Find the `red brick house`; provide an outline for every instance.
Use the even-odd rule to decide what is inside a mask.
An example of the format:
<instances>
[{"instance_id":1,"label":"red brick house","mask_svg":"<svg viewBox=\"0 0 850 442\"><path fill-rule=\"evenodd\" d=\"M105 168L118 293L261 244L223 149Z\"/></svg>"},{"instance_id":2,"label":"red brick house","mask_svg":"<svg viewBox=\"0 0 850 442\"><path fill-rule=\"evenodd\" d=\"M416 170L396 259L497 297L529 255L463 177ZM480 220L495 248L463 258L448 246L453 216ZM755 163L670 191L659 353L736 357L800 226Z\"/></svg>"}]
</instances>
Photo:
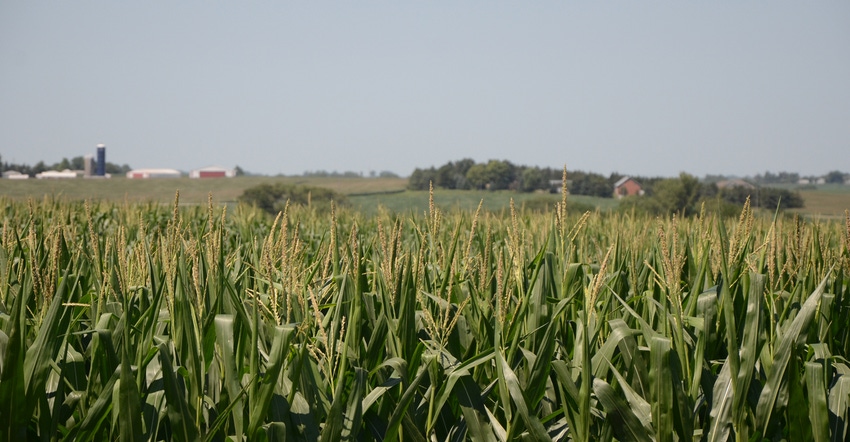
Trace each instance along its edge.
<instances>
[{"instance_id":1,"label":"red brick house","mask_svg":"<svg viewBox=\"0 0 850 442\"><path fill-rule=\"evenodd\" d=\"M626 196L639 195L643 195L644 191L639 183L630 177L626 176L616 182L614 186L614 196L617 198L621 198Z\"/></svg>"}]
</instances>

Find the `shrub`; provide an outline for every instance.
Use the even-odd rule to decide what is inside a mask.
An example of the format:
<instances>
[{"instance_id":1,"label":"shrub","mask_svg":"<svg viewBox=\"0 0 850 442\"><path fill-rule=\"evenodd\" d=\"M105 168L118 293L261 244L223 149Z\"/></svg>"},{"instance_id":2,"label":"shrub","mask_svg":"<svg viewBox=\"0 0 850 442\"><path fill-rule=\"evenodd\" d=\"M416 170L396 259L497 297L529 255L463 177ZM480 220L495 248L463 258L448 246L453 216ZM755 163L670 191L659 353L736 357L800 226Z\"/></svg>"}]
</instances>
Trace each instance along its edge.
<instances>
[{"instance_id":1,"label":"shrub","mask_svg":"<svg viewBox=\"0 0 850 442\"><path fill-rule=\"evenodd\" d=\"M343 205L347 202L345 196L334 191L326 188L277 183L275 184L263 184L246 189L239 198L240 202L255 206L271 214L275 214L283 210L288 200L292 204L307 206L315 205L324 211L332 200L338 205Z\"/></svg>"}]
</instances>

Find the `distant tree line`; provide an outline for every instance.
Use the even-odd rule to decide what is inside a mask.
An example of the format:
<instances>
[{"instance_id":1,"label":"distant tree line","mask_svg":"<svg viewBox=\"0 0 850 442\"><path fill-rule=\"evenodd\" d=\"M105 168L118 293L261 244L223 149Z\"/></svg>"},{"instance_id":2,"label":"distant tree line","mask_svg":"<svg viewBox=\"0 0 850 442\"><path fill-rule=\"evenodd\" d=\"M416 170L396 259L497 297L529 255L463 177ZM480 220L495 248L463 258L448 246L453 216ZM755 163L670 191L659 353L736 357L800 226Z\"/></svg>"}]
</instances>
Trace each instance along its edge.
<instances>
[{"instance_id":1,"label":"distant tree line","mask_svg":"<svg viewBox=\"0 0 850 442\"><path fill-rule=\"evenodd\" d=\"M477 163L473 160L467 158L457 161L449 162L439 167L415 168L409 179L408 188L412 190L427 190L432 183L435 188L451 189L512 190L523 192L544 191L560 191L563 169L533 167L514 164L506 160L491 160L485 163ZM608 198L613 196L613 185L622 175L614 174L608 177L598 174L579 171L567 171L567 187L570 194L588 195Z\"/></svg>"},{"instance_id":2,"label":"distant tree line","mask_svg":"<svg viewBox=\"0 0 850 442\"><path fill-rule=\"evenodd\" d=\"M34 165L30 165L22 163L14 163L4 162L0 157L0 172L13 170L29 176L34 176L39 173L49 170L63 170L67 169L74 170L84 170L85 166L85 161L83 156L77 156L70 159L63 157L61 161L48 166L44 161L40 161ZM120 166L114 163L106 162L105 167L105 172L111 174L125 174L131 170L130 166L126 164ZM96 157L93 162L96 169Z\"/></svg>"},{"instance_id":3,"label":"distant tree line","mask_svg":"<svg viewBox=\"0 0 850 442\"><path fill-rule=\"evenodd\" d=\"M641 212L653 214L663 214L678 213L685 216L697 215L704 203L707 209L729 216L735 216L749 197L751 206L771 210L803 207L803 198L799 193L777 187L759 187L751 188L740 186L720 188L714 182L701 182L698 178L683 172L678 178L666 178L646 179L646 183L640 181L645 192L644 196L633 196L624 198L620 205L620 210Z\"/></svg>"},{"instance_id":4,"label":"distant tree line","mask_svg":"<svg viewBox=\"0 0 850 442\"><path fill-rule=\"evenodd\" d=\"M849 174L837 170L833 170L821 176L802 176L798 173L790 172L780 172L774 173L767 171L763 174L757 174L751 179L754 183L763 185L778 184L795 184L799 183L801 179L807 179L810 181L815 181L822 177L826 184L843 184L850 176Z\"/></svg>"},{"instance_id":5,"label":"distant tree line","mask_svg":"<svg viewBox=\"0 0 850 442\"><path fill-rule=\"evenodd\" d=\"M306 177L314 177L325 178L329 177L334 178L361 178L365 176L362 172L350 171L339 172L335 170L330 172L325 170L318 170L314 171L304 171L301 176ZM399 178L399 175L391 171L384 170L379 172L373 170L369 172L369 178Z\"/></svg>"}]
</instances>

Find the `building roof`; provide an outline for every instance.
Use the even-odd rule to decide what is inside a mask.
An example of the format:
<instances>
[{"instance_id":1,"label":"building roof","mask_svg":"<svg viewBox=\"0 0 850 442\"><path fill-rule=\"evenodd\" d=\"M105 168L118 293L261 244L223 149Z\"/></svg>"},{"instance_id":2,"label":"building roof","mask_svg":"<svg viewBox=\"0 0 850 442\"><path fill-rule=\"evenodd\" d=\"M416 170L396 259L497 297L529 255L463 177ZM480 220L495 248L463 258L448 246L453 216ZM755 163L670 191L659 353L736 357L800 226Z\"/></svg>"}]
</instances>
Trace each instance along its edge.
<instances>
[{"instance_id":1,"label":"building roof","mask_svg":"<svg viewBox=\"0 0 850 442\"><path fill-rule=\"evenodd\" d=\"M234 168L225 168L218 166L207 166L202 168L193 170L188 174L192 178L199 178L205 173L220 173L227 177L235 177L236 173Z\"/></svg>"},{"instance_id":2,"label":"building roof","mask_svg":"<svg viewBox=\"0 0 850 442\"><path fill-rule=\"evenodd\" d=\"M232 168L230 169L219 166L211 165L212 166L207 166L197 169L192 170L195 171L224 171L226 172L232 170Z\"/></svg>"},{"instance_id":3,"label":"building roof","mask_svg":"<svg viewBox=\"0 0 850 442\"><path fill-rule=\"evenodd\" d=\"M732 179L728 180L723 180L716 183L717 187L722 189L727 188L740 187L750 189L754 189L756 186L748 182L741 179Z\"/></svg>"},{"instance_id":4,"label":"building roof","mask_svg":"<svg viewBox=\"0 0 850 442\"><path fill-rule=\"evenodd\" d=\"M156 176L178 176L182 175L181 172L175 169L161 168L149 168L145 169L135 169L127 172L127 177L131 177L138 174Z\"/></svg>"},{"instance_id":5,"label":"building roof","mask_svg":"<svg viewBox=\"0 0 850 442\"><path fill-rule=\"evenodd\" d=\"M66 169L62 171L50 170L46 171L36 174L36 178L42 179L47 178L77 178L77 172Z\"/></svg>"},{"instance_id":6,"label":"building roof","mask_svg":"<svg viewBox=\"0 0 850 442\"><path fill-rule=\"evenodd\" d=\"M624 176L614 184L615 189L616 188L621 186L630 180L634 181L631 177L627 176ZM639 184L636 180L635 183Z\"/></svg>"}]
</instances>

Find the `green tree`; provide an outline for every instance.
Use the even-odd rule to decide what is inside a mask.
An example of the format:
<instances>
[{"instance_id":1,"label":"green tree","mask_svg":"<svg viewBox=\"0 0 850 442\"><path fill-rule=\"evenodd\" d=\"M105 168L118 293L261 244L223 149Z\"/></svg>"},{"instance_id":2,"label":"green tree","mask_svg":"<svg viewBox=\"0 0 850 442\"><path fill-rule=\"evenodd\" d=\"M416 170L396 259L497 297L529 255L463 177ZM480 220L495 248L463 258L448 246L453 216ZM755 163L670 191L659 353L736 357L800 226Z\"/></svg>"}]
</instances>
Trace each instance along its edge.
<instances>
[{"instance_id":1,"label":"green tree","mask_svg":"<svg viewBox=\"0 0 850 442\"><path fill-rule=\"evenodd\" d=\"M502 190L511 188L516 180L516 167L508 161L504 160L490 160L487 164L486 171L489 181L489 190Z\"/></svg>"},{"instance_id":2,"label":"green tree","mask_svg":"<svg viewBox=\"0 0 850 442\"><path fill-rule=\"evenodd\" d=\"M71 169L76 170L84 170L85 168L85 161L83 156L77 156L72 158L71 157L70 163Z\"/></svg>"},{"instance_id":3,"label":"green tree","mask_svg":"<svg viewBox=\"0 0 850 442\"><path fill-rule=\"evenodd\" d=\"M536 190L543 190L548 189L549 185L548 179L542 170L537 167L528 167L523 170L521 176L521 190L525 192L530 192Z\"/></svg>"},{"instance_id":4,"label":"green tree","mask_svg":"<svg viewBox=\"0 0 850 442\"><path fill-rule=\"evenodd\" d=\"M833 170L826 174L824 178L826 183L835 184L843 184L845 176L843 172L837 170Z\"/></svg>"},{"instance_id":5,"label":"green tree","mask_svg":"<svg viewBox=\"0 0 850 442\"><path fill-rule=\"evenodd\" d=\"M431 183L436 181L436 170L432 167L428 169L422 169L416 168L411 175L408 181L408 189L413 190L428 190Z\"/></svg>"},{"instance_id":6,"label":"green tree","mask_svg":"<svg viewBox=\"0 0 850 442\"><path fill-rule=\"evenodd\" d=\"M686 216L698 213L699 209L697 203L702 195L702 185L696 177L683 172L679 177L680 178L663 180L656 184L654 197L658 202L661 208L664 213L680 213Z\"/></svg>"},{"instance_id":7,"label":"green tree","mask_svg":"<svg viewBox=\"0 0 850 442\"><path fill-rule=\"evenodd\" d=\"M345 196L326 188L294 185L282 183L276 184L263 184L246 189L238 199L241 202L255 206L273 215L283 210L287 202L300 205L314 205L321 210L328 210L330 201L343 206L347 201Z\"/></svg>"},{"instance_id":8,"label":"green tree","mask_svg":"<svg viewBox=\"0 0 850 442\"><path fill-rule=\"evenodd\" d=\"M489 181L489 177L486 165L482 164L476 164L467 169L466 178L467 182L470 187L476 189L485 189Z\"/></svg>"},{"instance_id":9,"label":"green tree","mask_svg":"<svg viewBox=\"0 0 850 442\"><path fill-rule=\"evenodd\" d=\"M612 197L613 193L613 186L604 176L597 174L578 171L567 174L570 182L569 188L570 194L594 196L608 198Z\"/></svg>"}]
</instances>

